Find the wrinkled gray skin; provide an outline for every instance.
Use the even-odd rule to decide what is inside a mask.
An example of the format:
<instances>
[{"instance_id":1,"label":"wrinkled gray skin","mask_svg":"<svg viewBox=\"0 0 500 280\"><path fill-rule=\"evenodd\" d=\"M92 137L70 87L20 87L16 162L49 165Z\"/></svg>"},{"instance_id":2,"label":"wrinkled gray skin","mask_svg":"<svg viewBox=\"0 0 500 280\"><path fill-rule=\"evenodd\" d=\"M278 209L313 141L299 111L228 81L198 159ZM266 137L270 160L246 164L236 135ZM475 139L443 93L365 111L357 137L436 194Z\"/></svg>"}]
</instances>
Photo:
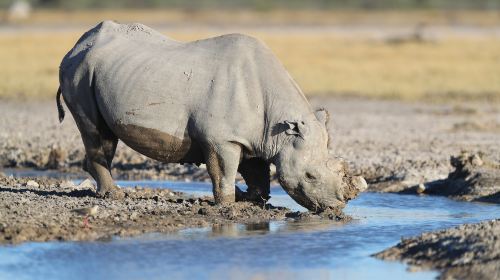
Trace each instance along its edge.
<instances>
[{"instance_id":1,"label":"wrinkled gray skin","mask_svg":"<svg viewBox=\"0 0 500 280\"><path fill-rule=\"evenodd\" d=\"M67 105L81 133L86 151L85 168L98 183L98 193L104 196L118 193L109 172L118 139L140 153L163 162L206 164L213 183L213 192L216 203L233 202L237 199L264 200L269 199L269 167L271 163L276 165L280 183L293 199L308 209L317 210L341 206L349 197L348 190L363 188L367 185L362 178L346 176L342 162L328 155L328 135L326 125L329 116L325 110L314 111L299 88L269 49L261 42L245 35L233 34L186 43L174 41L141 24L120 24L106 20L85 33L63 60L60 67L60 90ZM249 188L245 193L235 189L235 177L237 172L241 173ZM58 97L58 106L61 120L65 117Z\"/></svg>"}]
</instances>

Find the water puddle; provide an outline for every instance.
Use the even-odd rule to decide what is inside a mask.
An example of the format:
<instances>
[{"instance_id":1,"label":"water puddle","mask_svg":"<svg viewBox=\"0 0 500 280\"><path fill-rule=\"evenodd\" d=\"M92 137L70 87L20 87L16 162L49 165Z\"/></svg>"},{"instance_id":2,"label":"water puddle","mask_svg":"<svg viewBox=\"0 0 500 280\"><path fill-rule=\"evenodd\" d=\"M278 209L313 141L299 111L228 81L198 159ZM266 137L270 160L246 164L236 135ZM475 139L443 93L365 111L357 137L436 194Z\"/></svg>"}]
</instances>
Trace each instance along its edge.
<instances>
[{"instance_id":1,"label":"water puddle","mask_svg":"<svg viewBox=\"0 0 500 280\"><path fill-rule=\"evenodd\" d=\"M321 221L299 222L275 222L243 225L239 224L182 230L174 234L149 234L135 238L117 238L110 242L66 242L28 243L16 246L5 246L0 249L0 279L78 279L101 278L137 279L177 279L182 278L229 279L325 279L338 278L361 279L434 279L438 273L431 271L410 273L402 263L374 260L370 255L395 244L403 237L413 236L424 232L487 219L497 218L496 214L500 212L500 206L487 204L458 202L443 197L364 193L350 203L345 211L356 219L349 224ZM119 186L133 186L166 187L173 190L186 192L196 196L211 194L211 185L206 183L190 183L155 181L118 181ZM281 188L273 186L271 203L297 210L304 210L287 196Z\"/></svg>"}]
</instances>

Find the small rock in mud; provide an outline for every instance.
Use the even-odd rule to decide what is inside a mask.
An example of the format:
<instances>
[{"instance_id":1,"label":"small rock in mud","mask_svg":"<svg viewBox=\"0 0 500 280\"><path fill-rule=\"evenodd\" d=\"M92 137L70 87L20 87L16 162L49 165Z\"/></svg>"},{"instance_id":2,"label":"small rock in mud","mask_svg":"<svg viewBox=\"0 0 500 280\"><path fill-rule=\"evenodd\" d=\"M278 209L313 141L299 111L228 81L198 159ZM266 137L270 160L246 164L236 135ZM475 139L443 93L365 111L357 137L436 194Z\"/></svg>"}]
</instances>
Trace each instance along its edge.
<instances>
[{"instance_id":1,"label":"small rock in mud","mask_svg":"<svg viewBox=\"0 0 500 280\"><path fill-rule=\"evenodd\" d=\"M416 192L417 194L421 194L425 192L426 188L424 184L423 183L419 184L416 188Z\"/></svg>"},{"instance_id":2,"label":"small rock in mud","mask_svg":"<svg viewBox=\"0 0 500 280\"><path fill-rule=\"evenodd\" d=\"M90 179L86 179L81 182L81 183L76 186L75 187L75 188L80 190L85 189L95 189L95 188L91 180Z\"/></svg>"},{"instance_id":3,"label":"small rock in mud","mask_svg":"<svg viewBox=\"0 0 500 280\"><path fill-rule=\"evenodd\" d=\"M39 185L36 181L32 180L30 180L26 182L26 187L38 188L39 186Z\"/></svg>"},{"instance_id":4,"label":"small rock in mud","mask_svg":"<svg viewBox=\"0 0 500 280\"><path fill-rule=\"evenodd\" d=\"M498 220L486 221L475 224L467 224L452 228L435 232L425 233L417 237L403 239L400 243L393 247L374 255L375 257L387 260L394 260L403 261L412 266L424 269L437 269L442 272L441 279L500 279L500 240L498 237L500 230L500 220Z\"/></svg>"}]
</instances>

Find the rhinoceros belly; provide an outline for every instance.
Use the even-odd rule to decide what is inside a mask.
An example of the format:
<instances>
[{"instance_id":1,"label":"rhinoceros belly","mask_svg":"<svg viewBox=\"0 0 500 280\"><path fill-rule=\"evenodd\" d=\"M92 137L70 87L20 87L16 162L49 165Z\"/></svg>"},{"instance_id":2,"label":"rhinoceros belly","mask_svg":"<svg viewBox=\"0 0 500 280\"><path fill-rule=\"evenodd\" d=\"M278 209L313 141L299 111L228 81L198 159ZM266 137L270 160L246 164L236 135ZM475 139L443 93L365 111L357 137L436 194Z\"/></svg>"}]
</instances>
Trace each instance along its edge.
<instances>
[{"instance_id":1,"label":"rhinoceros belly","mask_svg":"<svg viewBox=\"0 0 500 280\"><path fill-rule=\"evenodd\" d=\"M174 136L153 128L148 128L132 124L115 124L113 130L118 137L128 146L140 153L156 160L167 163L202 163L204 162L202 150L197 142L192 140L185 132L183 137Z\"/></svg>"}]
</instances>

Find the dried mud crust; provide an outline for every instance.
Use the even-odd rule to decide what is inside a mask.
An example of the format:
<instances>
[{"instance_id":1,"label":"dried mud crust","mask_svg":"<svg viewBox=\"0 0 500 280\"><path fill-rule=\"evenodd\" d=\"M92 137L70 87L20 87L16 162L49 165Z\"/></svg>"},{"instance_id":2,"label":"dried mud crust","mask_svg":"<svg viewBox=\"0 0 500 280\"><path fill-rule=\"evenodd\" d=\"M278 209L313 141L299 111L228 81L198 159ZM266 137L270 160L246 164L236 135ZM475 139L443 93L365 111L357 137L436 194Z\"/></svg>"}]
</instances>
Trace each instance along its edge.
<instances>
[{"instance_id":1,"label":"dried mud crust","mask_svg":"<svg viewBox=\"0 0 500 280\"><path fill-rule=\"evenodd\" d=\"M467 224L441 231L425 233L417 237L403 239L400 243L393 247L374 255L375 257L387 260L394 260L403 261L418 269L436 269L442 271L440 279L500 279L500 219L473 224Z\"/></svg>"},{"instance_id":2,"label":"dried mud crust","mask_svg":"<svg viewBox=\"0 0 500 280\"><path fill-rule=\"evenodd\" d=\"M150 232L169 232L188 227L220 226L233 223L253 224L276 220L332 219L338 221L347 221L351 219L338 210L326 212L319 215L308 213L296 213L282 207L275 207L271 205L257 205L247 202L241 202L224 205L214 205L212 197L195 198L165 189L155 189L138 187L122 189L124 196L123 200L102 199L95 196L94 187L89 183L83 183L77 186L68 181L62 181L54 179L37 179L5 177L0 174L0 243L15 244L27 241L73 240L105 240L115 236L132 236ZM85 227L83 218L72 210L99 206L96 215L89 217L90 228Z\"/></svg>"}]
</instances>

